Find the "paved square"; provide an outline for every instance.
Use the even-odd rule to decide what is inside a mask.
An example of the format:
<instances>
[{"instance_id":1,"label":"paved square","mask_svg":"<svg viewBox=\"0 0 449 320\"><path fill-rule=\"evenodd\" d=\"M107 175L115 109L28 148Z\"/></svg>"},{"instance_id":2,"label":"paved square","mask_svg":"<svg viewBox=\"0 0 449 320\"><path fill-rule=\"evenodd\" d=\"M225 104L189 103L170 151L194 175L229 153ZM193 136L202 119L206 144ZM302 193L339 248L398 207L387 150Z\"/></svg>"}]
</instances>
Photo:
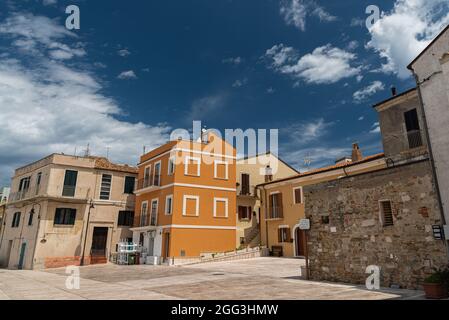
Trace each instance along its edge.
<instances>
[{"instance_id":1,"label":"paved square","mask_svg":"<svg viewBox=\"0 0 449 320\"><path fill-rule=\"evenodd\" d=\"M145 265L121 266L111 264L80 267L80 289L70 290L66 288L67 275L64 268L41 271L17 270L0 270L0 299L126 299L232 299L246 299L250 300L273 299L367 299L371 300L386 299L420 299L424 296L422 291L386 289L374 292L358 286L307 281L299 279L300 267L304 263L301 259L270 258L266 257L246 260L202 264L186 266L149 266Z\"/></svg>"}]
</instances>

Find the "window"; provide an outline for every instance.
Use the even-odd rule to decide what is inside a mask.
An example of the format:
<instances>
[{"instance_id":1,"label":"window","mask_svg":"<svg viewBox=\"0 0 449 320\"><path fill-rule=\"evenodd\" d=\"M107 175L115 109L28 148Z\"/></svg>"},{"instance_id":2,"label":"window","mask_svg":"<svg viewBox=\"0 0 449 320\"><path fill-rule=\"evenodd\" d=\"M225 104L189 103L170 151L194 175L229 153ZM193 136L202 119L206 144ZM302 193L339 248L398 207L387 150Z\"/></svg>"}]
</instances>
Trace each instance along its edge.
<instances>
[{"instance_id":1,"label":"window","mask_svg":"<svg viewBox=\"0 0 449 320\"><path fill-rule=\"evenodd\" d=\"M21 212L18 212L14 213L11 227L14 228L15 228L19 227L20 223Z\"/></svg>"},{"instance_id":2,"label":"window","mask_svg":"<svg viewBox=\"0 0 449 320\"><path fill-rule=\"evenodd\" d=\"M31 177L25 177L20 180L19 187L19 192L22 191L27 191L29 189Z\"/></svg>"},{"instance_id":3,"label":"window","mask_svg":"<svg viewBox=\"0 0 449 320\"><path fill-rule=\"evenodd\" d=\"M214 198L214 217L219 218L227 218L228 216L228 199L226 198Z\"/></svg>"},{"instance_id":4,"label":"window","mask_svg":"<svg viewBox=\"0 0 449 320\"><path fill-rule=\"evenodd\" d=\"M134 211L119 211L118 220L117 226L125 226L129 227L133 226L134 215Z\"/></svg>"},{"instance_id":5,"label":"window","mask_svg":"<svg viewBox=\"0 0 449 320\"><path fill-rule=\"evenodd\" d=\"M75 224L76 214L76 209L66 208L57 208L55 213L54 224L55 225L73 225Z\"/></svg>"},{"instance_id":6,"label":"window","mask_svg":"<svg viewBox=\"0 0 449 320\"><path fill-rule=\"evenodd\" d=\"M29 214L28 226L32 226L33 222L34 212L35 214L34 209L32 209Z\"/></svg>"},{"instance_id":7,"label":"window","mask_svg":"<svg viewBox=\"0 0 449 320\"><path fill-rule=\"evenodd\" d=\"M392 206L391 201L387 200L385 201L380 201L381 220L384 227L388 226L392 226L394 225L393 216Z\"/></svg>"},{"instance_id":8,"label":"window","mask_svg":"<svg viewBox=\"0 0 449 320\"><path fill-rule=\"evenodd\" d=\"M160 186L161 174L161 163L159 160L154 166L154 175L153 180L154 184L152 185L156 186Z\"/></svg>"},{"instance_id":9,"label":"window","mask_svg":"<svg viewBox=\"0 0 449 320\"><path fill-rule=\"evenodd\" d=\"M108 174L104 174L103 173L102 178L100 193L100 199L103 200L109 200L110 198L111 187L112 181L112 175Z\"/></svg>"},{"instance_id":10,"label":"window","mask_svg":"<svg viewBox=\"0 0 449 320\"><path fill-rule=\"evenodd\" d=\"M70 170L66 170L65 175L63 190L63 194L61 195L68 197L73 197L75 196L75 192L77 180L77 176L78 172L76 171Z\"/></svg>"},{"instance_id":11,"label":"window","mask_svg":"<svg viewBox=\"0 0 449 320\"><path fill-rule=\"evenodd\" d=\"M294 203L297 204L301 204L303 202L302 199L302 187L298 187L293 189L294 199Z\"/></svg>"},{"instance_id":12,"label":"window","mask_svg":"<svg viewBox=\"0 0 449 320\"><path fill-rule=\"evenodd\" d=\"M36 196L39 192L40 187L42 176L42 172L40 172L37 174L36 185Z\"/></svg>"},{"instance_id":13,"label":"window","mask_svg":"<svg viewBox=\"0 0 449 320\"><path fill-rule=\"evenodd\" d=\"M270 208L269 213L269 217L270 219L283 218L283 211L282 198L282 194L278 192L279 193L270 194L270 202L269 204Z\"/></svg>"},{"instance_id":14,"label":"window","mask_svg":"<svg viewBox=\"0 0 449 320\"><path fill-rule=\"evenodd\" d=\"M250 195L250 178L249 174L243 173L241 175L241 195Z\"/></svg>"},{"instance_id":15,"label":"window","mask_svg":"<svg viewBox=\"0 0 449 320\"><path fill-rule=\"evenodd\" d=\"M168 195L167 197L166 195L165 210L165 214L167 215L171 215L173 212L173 195Z\"/></svg>"},{"instance_id":16,"label":"window","mask_svg":"<svg viewBox=\"0 0 449 320\"><path fill-rule=\"evenodd\" d=\"M127 176L125 178L124 189L124 193L127 194L133 194L134 190L135 182L135 177Z\"/></svg>"},{"instance_id":17,"label":"window","mask_svg":"<svg viewBox=\"0 0 449 320\"><path fill-rule=\"evenodd\" d=\"M252 209L250 206L238 206L238 216L239 220L249 220L251 219L251 215Z\"/></svg>"},{"instance_id":18,"label":"window","mask_svg":"<svg viewBox=\"0 0 449 320\"><path fill-rule=\"evenodd\" d=\"M422 139L421 134L418 117L417 111L416 109L412 109L412 110L405 112L404 115L405 122L409 147L411 149L416 148L422 146Z\"/></svg>"},{"instance_id":19,"label":"window","mask_svg":"<svg viewBox=\"0 0 449 320\"><path fill-rule=\"evenodd\" d=\"M144 173L143 188L145 188L151 186L151 165L146 167L145 166Z\"/></svg>"},{"instance_id":20,"label":"window","mask_svg":"<svg viewBox=\"0 0 449 320\"><path fill-rule=\"evenodd\" d=\"M283 227L279 227L278 232L278 242L281 243L291 242L290 228L285 226L281 226Z\"/></svg>"},{"instance_id":21,"label":"window","mask_svg":"<svg viewBox=\"0 0 449 320\"><path fill-rule=\"evenodd\" d=\"M156 199L152 200L151 205L150 223L151 226L156 226L157 221L158 209L158 201L159 200Z\"/></svg>"},{"instance_id":22,"label":"window","mask_svg":"<svg viewBox=\"0 0 449 320\"><path fill-rule=\"evenodd\" d=\"M185 175L196 176L200 176L200 158L196 158L187 156L186 158L185 156Z\"/></svg>"},{"instance_id":23,"label":"window","mask_svg":"<svg viewBox=\"0 0 449 320\"><path fill-rule=\"evenodd\" d=\"M143 227L143 226L147 226L148 221L147 221L148 203L147 201L143 201L141 205L140 222L140 226Z\"/></svg>"},{"instance_id":24,"label":"window","mask_svg":"<svg viewBox=\"0 0 449 320\"><path fill-rule=\"evenodd\" d=\"M214 177L218 179L223 179L227 180L228 178L228 164L226 161L216 160L214 162Z\"/></svg>"},{"instance_id":25,"label":"window","mask_svg":"<svg viewBox=\"0 0 449 320\"><path fill-rule=\"evenodd\" d=\"M183 215L186 216L199 216L199 196L184 195L183 200Z\"/></svg>"},{"instance_id":26,"label":"window","mask_svg":"<svg viewBox=\"0 0 449 320\"><path fill-rule=\"evenodd\" d=\"M175 160L172 156L172 158L169 158L168 163L168 175L173 175L175 170Z\"/></svg>"}]
</instances>

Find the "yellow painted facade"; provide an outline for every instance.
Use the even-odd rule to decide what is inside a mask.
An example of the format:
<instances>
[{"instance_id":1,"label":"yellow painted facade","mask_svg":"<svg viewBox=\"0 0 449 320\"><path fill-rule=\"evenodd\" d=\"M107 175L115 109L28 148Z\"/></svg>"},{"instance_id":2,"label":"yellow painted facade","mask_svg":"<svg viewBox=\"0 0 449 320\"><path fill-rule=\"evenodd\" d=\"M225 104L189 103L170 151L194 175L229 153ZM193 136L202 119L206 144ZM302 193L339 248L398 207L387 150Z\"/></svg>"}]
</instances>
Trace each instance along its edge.
<instances>
[{"instance_id":1,"label":"yellow painted facade","mask_svg":"<svg viewBox=\"0 0 449 320\"><path fill-rule=\"evenodd\" d=\"M366 172L378 170L386 167L385 159L383 154L377 154L356 162L349 162L308 172L303 173L291 178L277 180L270 183L259 185L261 197L261 244L267 246L274 254L278 254L287 257L299 257L304 256L305 244L304 233L299 230L299 221L307 216L304 207L304 202L308 200L303 198L302 187L304 186L337 179L340 177L354 175ZM273 202L280 204L279 206L273 205Z\"/></svg>"}]
</instances>

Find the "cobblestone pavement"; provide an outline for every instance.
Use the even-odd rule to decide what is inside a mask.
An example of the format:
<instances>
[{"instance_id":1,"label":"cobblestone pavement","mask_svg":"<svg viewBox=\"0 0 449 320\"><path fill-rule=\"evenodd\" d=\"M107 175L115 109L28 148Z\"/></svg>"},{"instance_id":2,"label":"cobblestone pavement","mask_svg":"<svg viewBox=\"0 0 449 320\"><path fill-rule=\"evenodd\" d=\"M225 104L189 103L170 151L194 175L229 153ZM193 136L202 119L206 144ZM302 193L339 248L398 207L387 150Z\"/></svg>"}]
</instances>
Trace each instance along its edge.
<instances>
[{"instance_id":1,"label":"cobblestone pavement","mask_svg":"<svg viewBox=\"0 0 449 320\"><path fill-rule=\"evenodd\" d=\"M121 266L111 264L80 267L80 288L71 290L66 287L67 274L65 268L40 271L0 269L0 299L126 299L247 299L251 300L272 299L367 299L371 300L386 299L423 299L422 291L385 289L380 291L368 291L362 286L306 281L300 279L300 267L304 261L299 259L273 258L256 258L247 260L211 263L186 266L149 266L145 265Z\"/></svg>"}]
</instances>

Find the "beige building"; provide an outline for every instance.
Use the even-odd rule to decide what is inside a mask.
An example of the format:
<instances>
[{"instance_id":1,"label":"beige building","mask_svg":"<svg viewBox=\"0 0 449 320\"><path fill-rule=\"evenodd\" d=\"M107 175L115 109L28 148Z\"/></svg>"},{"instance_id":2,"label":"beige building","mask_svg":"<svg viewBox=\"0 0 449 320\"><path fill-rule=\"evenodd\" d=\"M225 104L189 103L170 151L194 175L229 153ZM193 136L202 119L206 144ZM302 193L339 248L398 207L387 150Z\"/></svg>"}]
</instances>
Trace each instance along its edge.
<instances>
[{"instance_id":1,"label":"beige building","mask_svg":"<svg viewBox=\"0 0 449 320\"><path fill-rule=\"evenodd\" d=\"M304 205L305 201L303 193L303 187L326 181L359 174L363 172L378 170L387 167L383 153L365 157L363 157L357 144L353 144L352 158L339 159L335 165L306 172L287 178L264 183L257 187L260 191L261 203L260 228L261 228L261 244L268 247L272 255L290 257L301 257L305 256L305 235L303 231L299 229L299 220L306 217Z\"/></svg>"},{"instance_id":2,"label":"beige building","mask_svg":"<svg viewBox=\"0 0 449 320\"><path fill-rule=\"evenodd\" d=\"M260 245L260 201L259 196L256 191L256 186L274 179L282 179L299 174L299 172L277 157L269 152L264 154L237 160L237 228L236 247L249 246L251 247Z\"/></svg>"},{"instance_id":3,"label":"beige building","mask_svg":"<svg viewBox=\"0 0 449 320\"><path fill-rule=\"evenodd\" d=\"M116 244L122 239L128 239L133 236L129 229L133 222L135 197L133 193L138 169L125 165L116 165L101 157L83 157L53 154L38 161L17 169L12 179L11 192L4 220L4 227L0 236L0 265L12 269L36 269L95 263L104 263L116 249Z\"/></svg>"}]
</instances>

